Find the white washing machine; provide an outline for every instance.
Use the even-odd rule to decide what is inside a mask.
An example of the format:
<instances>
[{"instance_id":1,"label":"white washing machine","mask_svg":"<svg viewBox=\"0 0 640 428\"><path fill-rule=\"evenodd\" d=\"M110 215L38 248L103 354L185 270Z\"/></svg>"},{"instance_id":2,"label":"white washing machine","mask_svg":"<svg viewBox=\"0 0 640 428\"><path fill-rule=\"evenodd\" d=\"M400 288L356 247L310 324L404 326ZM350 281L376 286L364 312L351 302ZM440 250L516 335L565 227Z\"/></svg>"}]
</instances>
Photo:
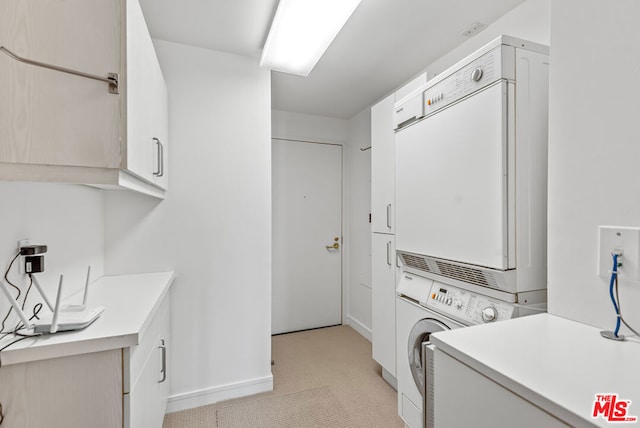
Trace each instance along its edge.
<instances>
[{"instance_id":1,"label":"white washing machine","mask_svg":"<svg viewBox=\"0 0 640 428\"><path fill-rule=\"evenodd\" d=\"M502 301L484 295L437 282L409 272L402 272L397 286L396 307L396 337L398 397L398 412L408 428L432 428L428 412L423 412L423 408L433 399L425 385L429 379L429 374L425 372L425 355L428 351L430 333L473 325L509 319L524 314L521 307L515 304ZM527 314L536 312L545 308L527 308Z\"/></svg>"}]
</instances>

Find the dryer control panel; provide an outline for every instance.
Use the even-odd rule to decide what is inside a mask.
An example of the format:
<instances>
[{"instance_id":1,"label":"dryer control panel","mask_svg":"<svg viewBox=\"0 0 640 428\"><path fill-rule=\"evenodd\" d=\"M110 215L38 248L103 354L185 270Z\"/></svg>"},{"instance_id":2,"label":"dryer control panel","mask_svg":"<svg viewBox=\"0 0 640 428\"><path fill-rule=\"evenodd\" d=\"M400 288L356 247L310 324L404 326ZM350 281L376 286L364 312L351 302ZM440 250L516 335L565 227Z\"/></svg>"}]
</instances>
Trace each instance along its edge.
<instances>
[{"instance_id":1,"label":"dryer control panel","mask_svg":"<svg viewBox=\"0 0 640 428\"><path fill-rule=\"evenodd\" d=\"M430 309L447 316L460 321L468 325L472 325L504 320L513 318L514 308L513 304L508 303L437 282L434 282L425 306Z\"/></svg>"}]
</instances>

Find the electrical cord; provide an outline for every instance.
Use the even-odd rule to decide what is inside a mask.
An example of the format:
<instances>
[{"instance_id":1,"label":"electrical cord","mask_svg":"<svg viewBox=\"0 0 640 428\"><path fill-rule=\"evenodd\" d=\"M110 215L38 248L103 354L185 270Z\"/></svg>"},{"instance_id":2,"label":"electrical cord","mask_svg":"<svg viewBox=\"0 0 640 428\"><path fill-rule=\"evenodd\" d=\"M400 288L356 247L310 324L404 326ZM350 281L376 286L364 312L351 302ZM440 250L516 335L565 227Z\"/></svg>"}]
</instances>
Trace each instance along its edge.
<instances>
[{"instance_id":1,"label":"electrical cord","mask_svg":"<svg viewBox=\"0 0 640 428\"><path fill-rule=\"evenodd\" d=\"M618 258L618 254L613 253L613 267L611 273L610 285L609 290L610 297L614 307L616 315L616 326L614 331L614 335L616 338L619 337L619 332L621 320L620 319L620 313L619 308L614 295L614 285L617 279Z\"/></svg>"},{"instance_id":2,"label":"electrical cord","mask_svg":"<svg viewBox=\"0 0 640 428\"><path fill-rule=\"evenodd\" d=\"M13 265L15 261L19 256L20 252L19 251L11 261L6 271L5 270L4 278L6 282L14 288L17 292L16 301L18 300L21 294L21 290L14 284L8 279L8 274ZM13 306L10 306L7 313L2 321L0 329L0 333L4 332L5 328L5 324L10 315L12 310L13 310Z\"/></svg>"},{"instance_id":3,"label":"electrical cord","mask_svg":"<svg viewBox=\"0 0 640 428\"><path fill-rule=\"evenodd\" d=\"M616 313L616 327L613 333L616 338L619 337L619 332L621 324L623 324L636 335L640 337L640 334L626 322L622 315L619 295L618 278L618 269L619 265L618 260L619 255L615 253L612 254L613 260L613 267L611 273L611 277L609 290L609 294Z\"/></svg>"},{"instance_id":4,"label":"electrical cord","mask_svg":"<svg viewBox=\"0 0 640 428\"><path fill-rule=\"evenodd\" d=\"M34 337L38 335L29 335L15 334L20 337L19 338L6 345L1 348L0 347L0 352L4 351L7 348L13 345L14 344L26 339Z\"/></svg>"},{"instance_id":5,"label":"electrical cord","mask_svg":"<svg viewBox=\"0 0 640 428\"><path fill-rule=\"evenodd\" d=\"M25 293L22 305L20 306L24 313L24 311L29 294L33 285L33 277L29 273L30 282ZM21 323L18 323L15 328L14 331L16 331ZM34 305L34 309L35 311L35 307ZM32 318L30 319L33 319L33 315Z\"/></svg>"},{"instance_id":6,"label":"electrical cord","mask_svg":"<svg viewBox=\"0 0 640 428\"><path fill-rule=\"evenodd\" d=\"M15 330L4 335L0 340L7 336L12 334L18 338L0 348L0 352L4 351L4 350L18 342L31 338L37 337L42 335L42 333L32 334L23 334L19 331L25 327L20 322ZM0 368L2 366L0 360Z\"/></svg>"},{"instance_id":7,"label":"electrical cord","mask_svg":"<svg viewBox=\"0 0 640 428\"><path fill-rule=\"evenodd\" d=\"M618 304L618 308L619 318L625 326L637 336L640 337L640 333L639 333L627 323L622 315L621 303L620 302L618 287L618 279L616 274L615 285L615 291L616 299Z\"/></svg>"},{"instance_id":8,"label":"electrical cord","mask_svg":"<svg viewBox=\"0 0 640 428\"><path fill-rule=\"evenodd\" d=\"M29 273L30 282L25 293L24 299L21 308L24 311L25 306L28 298L28 296L33 285L33 277Z\"/></svg>"},{"instance_id":9,"label":"electrical cord","mask_svg":"<svg viewBox=\"0 0 640 428\"><path fill-rule=\"evenodd\" d=\"M32 315L29 319L29 321L33 320L34 318L38 320L40 320L40 318L38 316L39 313L43 307L43 305L42 303L38 303L33 307L32 311Z\"/></svg>"}]
</instances>

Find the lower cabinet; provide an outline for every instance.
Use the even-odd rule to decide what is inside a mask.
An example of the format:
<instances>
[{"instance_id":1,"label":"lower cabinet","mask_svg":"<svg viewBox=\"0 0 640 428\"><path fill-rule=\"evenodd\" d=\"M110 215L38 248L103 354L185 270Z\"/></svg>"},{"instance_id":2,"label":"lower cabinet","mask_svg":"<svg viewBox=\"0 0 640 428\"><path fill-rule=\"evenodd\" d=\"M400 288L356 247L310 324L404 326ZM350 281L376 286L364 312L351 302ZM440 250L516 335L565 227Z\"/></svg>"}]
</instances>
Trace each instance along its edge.
<instances>
[{"instance_id":1,"label":"lower cabinet","mask_svg":"<svg viewBox=\"0 0 640 428\"><path fill-rule=\"evenodd\" d=\"M395 235L372 233L372 340L373 358L390 374L394 377L396 376L396 356L395 283L396 266L395 261Z\"/></svg>"},{"instance_id":2,"label":"lower cabinet","mask_svg":"<svg viewBox=\"0 0 640 428\"><path fill-rule=\"evenodd\" d=\"M167 370L167 353L170 340L169 335L169 300L166 296L161 306L146 332L142 341L138 346L125 349L124 354L124 428L153 427L162 427L169 391L169 378Z\"/></svg>"},{"instance_id":3,"label":"lower cabinet","mask_svg":"<svg viewBox=\"0 0 640 428\"><path fill-rule=\"evenodd\" d=\"M0 403L4 419L0 427L5 428L60 428L89 427L102 428L121 427L123 419L122 379L122 349L82 354L61 358L47 359L20 364L11 365L0 368Z\"/></svg>"},{"instance_id":4,"label":"lower cabinet","mask_svg":"<svg viewBox=\"0 0 640 428\"><path fill-rule=\"evenodd\" d=\"M516 426L520 428L537 428L541 427L550 428L569 426L515 393L501 386L482 374L436 348L434 358L434 396L435 428L442 427L449 427L510 428Z\"/></svg>"},{"instance_id":5,"label":"lower cabinet","mask_svg":"<svg viewBox=\"0 0 640 428\"><path fill-rule=\"evenodd\" d=\"M67 357L48 359L0 367L0 404L3 418L0 428L123 428L160 428L163 422L169 391L169 374L167 370L170 321L169 299L168 294L145 330L140 333L141 342L134 347L79 354Z\"/></svg>"}]
</instances>

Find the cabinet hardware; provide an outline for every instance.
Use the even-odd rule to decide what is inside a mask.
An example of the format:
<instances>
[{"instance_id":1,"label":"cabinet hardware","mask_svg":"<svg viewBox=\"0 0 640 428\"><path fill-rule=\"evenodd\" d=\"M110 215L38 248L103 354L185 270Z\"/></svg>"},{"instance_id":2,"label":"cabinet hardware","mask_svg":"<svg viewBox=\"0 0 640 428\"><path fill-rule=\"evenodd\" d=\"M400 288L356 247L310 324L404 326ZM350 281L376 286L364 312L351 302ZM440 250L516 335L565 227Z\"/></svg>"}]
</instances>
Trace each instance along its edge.
<instances>
[{"instance_id":1,"label":"cabinet hardware","mask_svg":"<svg viewBox=\"0 0 640 428\"><path fill-rule=\"evenodd\" d=\"M360 151L366 151L371 149L371 146L367 146L369 147L361 148L360 147Z\"/></svg>"},{"instance_id":2,"label":"cabinet hardware","mask_svg":"<svg viewBox=\"0 0 640 428\"><path fill-rule=\"evenodd\" d=\"M387 207L387 227L390 228L391 228L391 204L388 204Z\"/></svg>"},{"instance_id":3,"label":"cabinet hardware","mask_svg":"<svg viewBox=\"0 0 640 428\"><path fill-rule=\"evenodd\" d=\"M108 73L107 77L103 77L74 70L37 61L24 58L17 55L3 46L0 46L0 51L17 61L27 64L49 69L86 78L105 82L109 84L109 93L114 94L119 94L118 84L119 86L119 77L118 73Z\"/></svg>"},{"instance_id":4,"label":"cabinet hardware","mask_svg":"<svg viewBox=\"0 0 640 428\"><path fill-rule=\"evenodd\" d=\"M161 372L162 376L161 380L158 381L158 383L162 383L166 381L167 376L166 369L166 351L165 340L161 338L161 345L157 348L161 350L162 362L162 367Z\"/></svg>"},{"instance_id":5,"label":"cabinet hardware","mask_svg":"<svg viewBox=\"0 0 640 428\"><path fill-rule=\"evenodd\" d=\"M153 140L157 145L158 150L158 154L157 171L152 174L158 177L162 177L164 174L164 149L163 145L159 139L154 137Z\"/></svg>"},{"instance_id":6,"label":"cabinet hardware","mask_svg":"<svg viewBox=\"0 0 640 428\"><path fill-rule=\"evenodd\" d=\"M390 258L391 254L391 246L392 242L390 241L388 241L387 244L387 264L390 266L392 266L392 262Z\"/></svg>"}]
</instances>

